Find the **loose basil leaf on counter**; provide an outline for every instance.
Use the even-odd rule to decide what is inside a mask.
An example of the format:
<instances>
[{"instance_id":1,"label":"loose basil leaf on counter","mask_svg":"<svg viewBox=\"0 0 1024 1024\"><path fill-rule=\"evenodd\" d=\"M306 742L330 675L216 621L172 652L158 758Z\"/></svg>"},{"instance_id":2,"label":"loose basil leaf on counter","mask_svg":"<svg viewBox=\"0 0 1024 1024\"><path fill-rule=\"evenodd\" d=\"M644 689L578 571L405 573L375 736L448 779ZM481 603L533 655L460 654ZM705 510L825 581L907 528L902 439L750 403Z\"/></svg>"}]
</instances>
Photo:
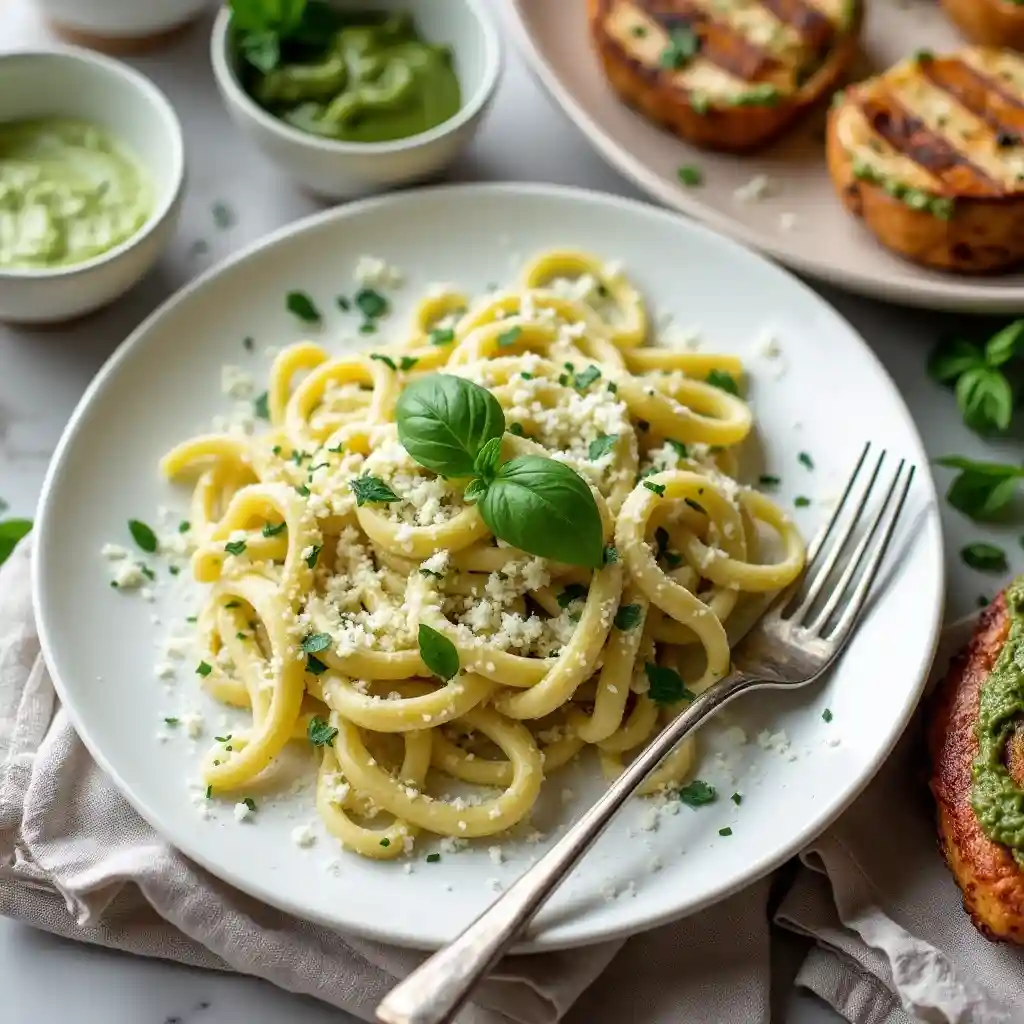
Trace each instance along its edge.
<instances>
[{"instance_id":1,"label":"loose basil leaf on counter","mask_svg":"<svg viewBox=\"0 0 1024 1024\"><path fill-rule=\"evenodd\" d=\"M148 553L156 553L158 546L158 540L153 530L146 524L138 520L133 519L128 521L129 530L136 544L144 551Z\"/></svg>"},{"instance_id":2,"label":"loose basil leaf on counter","mask_svg":"<svg viewBox=\"0 0 1024 1024\"><path fill-rule=\"evenodd\" d=\"M985 359L988 365L992 367L1004 364L1024 350L1024 319L1018 319L1000 330L987 341L985 347Z\"/></svg>"},{"instance_id":3,"label":"loose basil leaf on counter","mask_svg":"<svg viewBox=\"0 0 1024 1024\"><path fill-rule=\"evenodd\" d=\"M0 523L0 566L4 563L13 552L18 542L32 530L32 521L27 519L10 519Z\"/></svg>"},{"instance_id":4,"label":"loose basil leaf on counter","mask_svg":"<svg viewBox=\"0 0 1024 1024\"><path fill-rule=\"evenodd\" d=\"M458 674L460 667L458 652L454 644L445 636L428 625L420 623L418 633L418 641L421 659L430 671L446 682Z\"/></svg>"},{"instance_id":5,"label":"loose basil leaf on counter","mask_svg":"<svg viewBox=\"0 0 1024 1024\"><path fill-rule=\"evenodd\" d=\"M578 474L565 464L537 456L522 456L503 463L478 506L485 523L498 538L527 553L569 564L595 567L602 564L604 539L601 518L590 488Z\"/></svg>"},{"instance_id":6,"label":"loose basil leaf on counter","mask_svg":"<svg viewBox=\"0 0 1024 1024\"><path fill-rule=\"evenodd\" d=\"M958 378L956 385L957 402L967 426L980 433L989 433L1006 430L1009 426L1013 411L1014 397L1012 386L1001 371L984 366L970 368Z\"/></svg>"},{"instance_id":7,"label":"loose basil leaf on counter","mask_svg":"<svg viewBox=\"0 0 1024 1024\"><path fill-rule=\"evenodd\" d=\"M976 521L990 519L1010 502L1017 488L1019 479L1024 478L1024 467L1007 464L971 460L965 457L950 455L936 460L939 465L962 471L954 478L945 497L954 508Z\"/></svg>"},{"instance_id":8,"label":"loose basil leaf on counter","mask_svg":"<svg viewBox=\"0 0 1024 1024\"><path fill-rule=\"evenodd\" d=\"M930 355L928 362L928 374L939 383L952 384L966 371L978 365L983 365L984 359L981 350L975 345L963 339L952 338L939 343Z\"/></svg>"},{"instance_id":9,"label":"loose basil leaf on counter","mask_svg":"<svg viewBox=\"0 0 1024 1024\"><path fill-rule=\"evenodd\" d=\"M489 440L501 437L505 430L504 414L496 398L486 389L470 381L447 374L431 374L414 382L404 389L397 402L396 415L399 439L412 458L422 466L446 477L465 477L474 475L474 462L479 452Z\"/></svg>"},{"instance_id":10,"label":"loose basil leaf on counter","mask_svg":"<svg viewBox=\"0 0 1024 1024\"><path fill-rule=\"evenodd\" d=\"M977 542L962 548L961 556L966 565L974 569L987 572L1006 572L1008 568L1007 558L1004 551L997 546L984 542Z\"/></svg>"}]
</instances>

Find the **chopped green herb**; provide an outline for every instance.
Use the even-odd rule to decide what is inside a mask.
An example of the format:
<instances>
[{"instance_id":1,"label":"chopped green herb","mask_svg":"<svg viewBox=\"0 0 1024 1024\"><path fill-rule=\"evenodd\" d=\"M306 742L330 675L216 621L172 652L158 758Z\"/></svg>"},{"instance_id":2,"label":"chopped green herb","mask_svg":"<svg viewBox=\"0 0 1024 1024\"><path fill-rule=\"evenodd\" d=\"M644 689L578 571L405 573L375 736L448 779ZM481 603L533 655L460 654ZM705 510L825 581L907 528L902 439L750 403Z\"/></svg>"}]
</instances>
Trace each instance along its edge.
<instances>
[{"instance_id":1,"label":"chopped green herb","mask_svg":"<svg viewBox=\"0 0 1024 1024\"><path fill-rule=\"evenodd\" d=\"M731 797L732 802L737 805L741 805L743 798L741 794L737 792L734 792Z\"/></svg>"},{"instance_id":2,"label":"chopped green herb","mask_svg":"<svg viewBox=\"0 0 1024 1024\"><path fill-rule=\"evenodd\" d=\"M214 741L221 743L226 743L230 741L232 737L231 733L223 736L214 736Z\"/></svg>"},{"instance_id":3,"label":"chopped green herb","mask_svg":"<svg viewBox=\"0 0 1024 1024\"><path fill-rule=\"evenodd\" d=\"M300 496L305 497L309 497L311 493L310 489L304 484L302 485L296 486L295 490Z\"/></svg>"},{"instance_id":4,"label":"chopped green herb","mask_svg":"<svg viewBox=\"0 0 1024 1024\"><path fill-rule=\"evenodd\" d=\"M588 588L581 584L572 583L565 587L557 597L557 602L560 608L564 609L568 607L572 602L585 599L588 592Z\"/></svg>"},{"instance_id":5,"label":"chopped green herb","mask_svg":"<svg viewBox=\"0 0 1024 1024\"><path fill-rule=\"evenodd\" d=\"M327 671L328 666L314 655L310 654L307 656L306 667L307 671L316 676L320 675Z\"/></svg>"},{"instance_id":6,"label":"chopped green herb","mask_svg":"<svg viewBox=\"0 0 1024 1024\"><path fill-rule=\"evenodd\" d=\"M229 555L238 556L244 553L247 547L247 542L243 540L230 542L225 545L225 550Z\"/></svg>"},{"instance_id":7,"label":"chopped green herb","mask_svg":"<svg viewBox=\"0 0 1024 1024\"><path fill-rule=\"evenodd\" d=\"M171 564L168 568L168 572L173 576L179 576L181 569L176 565Z\"/></svg>"},{"instance_id":8,"label":"chopped green herb","mask_svg":"<svg viewBox=\"0 0 1024 1024\"><path fill-rule=\"evenodd\" d=\"M273 537L278 535L287 529L287 523L283 521L275 525L269 523L265 523L262 529L262 535L268 538Z\"/></svg>"},{"instance_id":9,"label":"chopped green herb","mask_svg":"<svg viewBox=\"0 0 1024 1024\"><path fill-rule=\"evenodd\" d=\"M612 451L618 439L618 435L612 435L602 434L590 442L588 449L588 458L592 461L596 461Z\"/></svg>"},{"instance_id":10,"label":"chopped green herb","mask_svg":"<svg viewBox=\"0 0 1024 1024\"><path fill-rule=\"evenodd\" d=\"M429 339L431 344L437 346L450 344L454 341L455 333L453 329L449 328L436 328L430 331Z\"/></svg>"},{"instance_id":11,"label":"chopped green herb","mask_svg":"<svg viewBox=\"0 0 1024 1024\"><path fill-rule=\"evenodd\" d=\"M607 390L609 393L616 394L618 390L617 383L609 381L607 384Z\"/></svg>"},{"instance_id":12,"label":"chopped green herb","mask_svg":"<svg viewBox=\"0 0 1024 1024\"><path fill-rule=\"evenodd\" d=\"M701 779L696 779L679 789L679 799L686 805L694 808L710 804L716 800L717 794L715 787Z\"/></svg>"},{"instance_id":13,"label":"chopped green herb","mask_svg":"<svg viewBox=\"0 0 1024 1024\"><path fill-rule=\"evenodd\" d=\"M732 835L733 831L731 827L726 826L720 829L719 830L718 834L723 837L728 837Z\"/></svg>"},{"instance_id":14,"label":"chopped green herb","mask_svg":"<svg viewBox=\"0 0 1024 1024\"><path fill-rule=\"evenodd\" d=\"M318 324L322 322L322 315L310 296L304 292L298 291L292 291L287 294L286 303L287 310L303 322Z\"/></svg>"},{"instance_id":15,"label":"chopped green herb","mask_svg":"<svg viewBox=\"0 0 1024 1024\"><path fill-rule=\"evenodd\" d=\"M356 497L357 507L369 503L389 503L401 501L399 497L383 481L376 477L366 475L350 480L350 486Z\"/></svg>"},{"instance_id":16,"label":"chopped green herb","mask_svg":"<svg viewBox=\"0 0 1024 1024\"><path fill-rule=\"evenodd\" d=\"M643 486L660 497L665 495L666 486L662 484L657 484L645 479L643 482Z\"/></svg>"},{"instance_id":17,"label":"chopped green herb","mask_svg":"<svg viewBox=\"0 0 1024 1024\"><path fill-rule=\"evenodd\" d=\"M511 434L521 437L525 436L525 431L521 423L514 422L509 425L508 429Z\"/></svg>"},{"instance_id":18,"label":"chopped green herb","mask_svg":"<svg viewBox=\"0 0 1024 1024\"><path fill-rule=\"evenodd\" d=\"M254 339L250 336L246 336L243 340L243 346L246 351L252 353L254 350L255 344Z\"/></svg>"},{"instance_id":19,"label":"chopped green herb","mask_svg":"<svg viewBox=\"0 0 1024 1024\"><path fill-rule=\"evenodd\" d=\"M759 485L768 488L773 488L777 487L781 484L781 480L778 476L770 475L761 475L759 478Z\"/></svg>"},{"instance_id":20,"label":"chopped green herb","mask_svg":"<svg viewBox=\"0 0 1024 1024\"><path fill-rule=\"evenodd\" d=\"M246 806L249 811L254 812L256 811L256 804L253 798L249 797L245 797L242 802Z\"/></svg>"},{"instance_id":21,"label":"chopped green herb","mask_svg":"<svg viewBox=\"0 0 1024 1024\"><path fill-rule=\"evenodd\" d=\"M687 187L696 187L703 184L703 175L701 169L693 165L682 165L677 170L677 175L680 182Z\"/></svg>"},{"instance_id":22,"label":"chopped green herb","mask_svg":"<svg viewBox=\"0 0 1024 1024\"><path fill-rule=\"evenodd\" d=\"M332 448L327 448L326 451L332 454L340 454L344 452L344 443L339 443L338 445Z\"/></svg>"},{"instance_id":23,"label":"chopped green herb","mask_svg":"<svg viewBox=\"0 0 1024 1024\"><path fill-rule=\"evenodd\" d=\"M405 355L400 358L399 367L401 371L406 372L412 369L420 360L416 357Z\"/></svg>"},{"instance_id":24,"label":"chopped green herb","mask_svg":"<svg viewBox=\"0 0 1024 1024\"><path fill-rule=\"evenodd\" d=\"M247 638L247 634L243 632L236 632L236 640L244 640Z\"/></svg>"},{"instance_id":25,"label":"chopped green herb","mask_svg":"<svg viewBox=\"0 0 1024 1024\"><path fill-rule=\"evenodd\" d=\"M317 747L333 747L334 740L338 733L338 729L332 726L325 720L317 715L310 719L307 729L307 737L312 744Z\"/></svg>"},{"instance_id":26,"label":"chopped green herb","mask_svg":"<svg viewBox=\"0 0 1024 1024\"><path fill-rule=\"evenodd\" d=\"M708 373L706 380L707 383L724 391L735 396L739 396L739 387L734 377L730 374L722 370L714 369Z\"/></svg>"},{"instance_id":27,"label":"chopped green herb","mask_svg":"<svg viewBox=\"0 0 1024 1024\"><path fill-rule=\"evenodd\" d=\"M628 631L634 629L640 622L643 616L641 605L635 604L627 604L619 607L614 619L614 626L621 631Z\"/></svg>"},{"instance_id":28,"label":"chopped green herb","mask_svg":"<svg viewBox=\"0 0 1024 1024\"><path fill-rule=\"evenodd\" d=\"M683 459L688 458L689 455L687 446L681 442L673 439L666 439L666 443L670 446L679 458Z\"/></svg>"},{"instance_id":29,"label":"chopped green herb","mask_svg":"<svg viewBox=\"0 0 1024 1024\"><path fill-rule=\"evenodd\" d=\"M187 533L191 529L191 525L189 521L184 520L179 523L178 530L179 533Z\"/></svg>"},{"instance_id":30,"label":"chopped green herb","mask_svg":"<svg viewBox=\"0 0 1024 1024\"><path fill-rule=\"evenodd\" d=\"M674 70L681 68L686 64L699 52L701 45L700 37L690 28L682 26L671 31L668 45L662 51L659 58L660 66L665 69Z\"/></svg>"},{"instance_id":31,"label":"chopped green herb","mask_svg":"<svg viewBox=\"0 0 1024 1024\"><path fill-rule=\"evenodd\" d=\"M513 345L522 334L522 328L519 326L513 326L512 328L499 334L497 338L497 343L499 347L507 347Z\"/></svg>"},{"instance_id":32,"label":"chopped green herb","mask_svg":"<svg viewBox=\"0 0 1024 1024\"><path fill-rule=\"evenodd\" d=\"M211 799L212 797L213 789L212 785L208 785L206 791L206 799Z\"/></svg>"},{"instance_id":33,"label":"chopped green herb","mask_svg":"<svg viewBox=\"0 0 1024 1024\"><path fill-rule=\"evenodd\" d=\"M604 547L603 552L603 564L606 565L617 563L619 559L617 548L613 545L609 544Z\"/></svg>"},{"instance_id":34,"label":"chopped green herb","mask_svg":"<svg viewBox=\"0 0 1024 1024\"><path fill-rule=\"evenodd\" d=\"M371 353L370 359L382 362L390 369L393 371L397 371L397 367L393 359L387 355L379 353Z\"/></svg>"},{"instance_id":35,"label":"chopped green herb","mask_svg":"<svg viewBox=\"0 0 1024 1024\"><path fill-rule=\"evenodd\" d=\"M379 841L379 845L384 848L390 847L390 838L384 837Z\"/></svg>"},{"instance_id":36,"label":"chopped green herb","mask_svg":"<svg viewBox=\"0 0 1024 1024\"><path fill-rule=\"evenodd\" d=\"M173 727L179 725L180 719L176 717L165 717L164 722L169 726Z\"/></svg>"},{"instance_id":37,"label":"chopped green herb","mask_svg":"<svg viewBox=\"0 0 1024 1024\"><path fill-rule=\"evenodd\" d=\"M376 333L377 329L376 325L371 321L364 321L359 328L359 333L364 334L371 334Z\"/></svg>"},{"instance_id":38,"label":"chopped green herb","mask_svg":"<svg viewBox=\"0 0 1024 1024\"><path fill-rule=\"evenodd\" d=\"M373 288L361 288L354 297L355 305L368 320L374 320L387 315L390 309L388 300Z\"/></svg>"},{"instance_id":39,"label":"chopped green herb","mask_svg":"<svg viewBox=\"0 0 1024 1024\"><path fill-rule=\"evenodd\" d=\"M253 403L254 413L257 417L267 421L270 421L269 402L268 392L265 392L256 397Z\"/></svg>"},{"instance_id":40,"label":"chopped green herb","mask_svg":"<svg viewBox=\"0 0 1024 1024\"><path fill-rule=\"evenodd\" d=\"M148 580L153 581L156 577L155 572L149 567L140 563L139 568L140 571Z\"/></svg>"},{"instance_id":41,"label":"chopped green herb","mask_svg":"<svg viewBox=\"0 0 1024 1024\"><path fill-rule=\"evenodd\" d=\"M346 312L351 311L351 302L347 297L343 295L336 296L336 304L341 311Z\"/></svg>"},{"instance_id":42,"label":"chopped green herb","mask_svg":"<svg viewBox=\"0 0 1024 1024\"><path fill-rule=\"evenodd\" d=\"M976 603L979 608L984 608L990 603L990 599L984 595L979 595L976 599Z\"/></svg>"},{"instance_id":43,"label":"chopped green herb","mask_svg":"<svg viewBox=\"0 0 1024 1024\"><path fill-rule=\"evenodd\" d=\"M309 569L313 569L316 565L320 554L322 550L323 545L313 545L308 555L305 556L305 561Z\"/></svg>"},{"instance_id":44,"label":"chopped green herb","mask_svg":"<svg viewBox=\"0 0 1024 1024\"><path fill-rule=\"evenodd\" d=\"M188 616L185 621L188 623L196 623L198 620L197 616Z\"/></svg>"},{"instance_id":45,"label":"chopped green herb","mask_svg":"<svg viewBox=\"0 0 1024 1024\"><path fill-rule=\"evenodd\" d=\"M331 635L325 633L312 633L305 636L301 643L301 648L304 653L311 654L319 653L330 648L332 641Z\"/></svg>"},{"instance_id":46,"label":"chopped green herb","mask_svg":"<svg viewBox=\"0 0 1024 1024\"><path fill-rule=\"evenodd\" d=\"M983 542L977 542L964 547L961 552L961 556L966 565L979 571L994 572L1005 572L1009 569L1005 552L997 546Z\"/></svg>"},{"instance_id":47,"label":"chopped green herb","mask_svg":"<svg viewBox=\"0 0 1024 1024\"><path fill-rule=\"evenodd\" d=\"M201 661L196 670L197 674L204 678L210 675L213 667L204 661Z\"/></svg>"},{"instance_id":48,"label":"chopped green herb","mask_svg":"<svg viewBox=\"0 0 1024 1024\"><path fill-rule=\"evenodd\" d=\"M426 856L426 863L436 863L441 861L441 855L437 853L431 853Z\"/></svg>"},{"instance_id":49,"label":"chopped green herb","mask_svg":"<svg viewBox=\"0 0 1024 1024\"><path fill-rule=\"evenodd\" d=\"M638 24L634 24L630 29L631 35L638 38L642 38L647 36L648 30L646 26Z\"/></svg>"},{"instance_id":50,"label":"chopped green herb","mask_svg":"<svg viewBox=\"0 0 1024 1024\"><path fill-rule=\"evenodd\" d=\"M601 370L597 367L591 364L586 369L575 375L574 381L574 385L577 390L584 390L596 381L601 377Z\"/></svg>"},{"instance_id":51,"label":"chopped green herb","mask_svg":"<svg viewBox=\"0 0 1024 1024\"><path fill-rule=\"evenodd\" d=\"M914 61L920 63L927 63L934 59L934 52L928 49L917 49L913 56Z\"/></svg>"},{"instance_id":52,"label":"chopped green herb","mask_svg":"<svg viewBox=\"0 0 1024 1024\"><path fill-rule=\"evenodd\" d=\"M426 578L432 578L440 580L444 579L444 575L445 574L421 567L418 571L420 575Z\"/></svg>"},{"instance_id":53,"label":"chopped green herb","mask_svg":"<svg viewBox=\"0 0 1024 1024\"><path fill-rule=\"evenodd\" d=\"M809 470L813 470L814 466L813 460L809 454L805 452L800 452L798 455L798 460L803 466Z\"/></svg>"},{"instance_id":54,"label":"chopped green herb","mask_svg":"<svg viewBox=\"0 0 1024 1024\"><path fill-rule=\"evenodd\" d=\"M224 605L225 608L230 609L240 607L240 602L237 600L232 600Z\"/></svg>"},{"instance_id":55,"label":"chopped green herb","mask_svg":"<svg viewBox=\"0 0 1024 1024\"><path fill-rule=\"evenodd\" d=\"M136 544L144 551L148 553L156 553L158 546L158 541L155 533L148 525L138 520L133 519L128 521L129 530Z\"/></svg>"},{"instance_id":56,"label":"chopped green herb","mask_svg":"<svg viewBox=\"0 0 1024 1024\"><path fill-rule=\"evenodd\" d=\"M797 496L794 500L794 506L800 508L809 507L811 503L810 499L805 496Z\"/></svg>"},{"instance_id":57,"label":"chopped green herb","mask_svg":"<svg viewBox=\"0 0 1024 1024\"><path fill-rule=\"evenodd\" d=\"M644 669L649 685L648 696L655 704L675 704L682 700L693 701L697 695L688 689L679 673L672 669L649 662L647 662Z\"/></svg>"},{"instance_id":58,"label":"chopped green herb","mask_svg":"<svg viewBox=\"0 0 1024 1024\"><path fill-rule=\"evenodd\" d=\"M832 722L833 718L833 714L829 708L825 708L822 713L822 718L824 722L828 723Z\"/></svg>"},{"instance_id":59,"label":"chopped green herb","mask_svg":"<svg viewBox=\"0 0 1024 1024\"><path fill-rule=\"evenodd\" d=\"M222 231L230 228L237 222L233 211L227 204L222 201L215 201L212 206L212 214L215 226Z\"/></svg>"},{"instance_id":60,"label":"chopped green herb","mask_svg":"<svg viewBox=\"0 0 1024 1024\"><path fill-rule=\"evenodd\" d=\"M706 514L704 507L694 500L688 497L684 499L686 505L701 514Z\"/></svg>"}]
</instances>

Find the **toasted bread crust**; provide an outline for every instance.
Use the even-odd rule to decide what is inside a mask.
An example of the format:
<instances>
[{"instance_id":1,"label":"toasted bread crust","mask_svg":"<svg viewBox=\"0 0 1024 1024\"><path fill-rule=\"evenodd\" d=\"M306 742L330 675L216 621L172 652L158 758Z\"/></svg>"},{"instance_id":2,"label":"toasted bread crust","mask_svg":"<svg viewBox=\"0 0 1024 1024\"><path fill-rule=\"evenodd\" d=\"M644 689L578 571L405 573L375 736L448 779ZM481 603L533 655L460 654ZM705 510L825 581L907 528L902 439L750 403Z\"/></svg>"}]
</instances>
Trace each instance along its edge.
<instances>
[{"instance_id":1,"label":"toasted bread crust","mask_svg":"<svg viewBox=\"0 0 1024 1024\"><path fill-rule=\"evenodd\" d=\"M839 141L836 130L837 109L829 112L826 146L827 165L839 198L850 213L860 218L883 245L908 260L940 270L963 274L990 274L1004 272L1024 262L1024 196L1011 196L1001 199L959 198L950 219L943 220L926 211L914 209L890 194L879 184L859 179L855 176L852 156Z\"/></svg>"},{"instance_id":2,"label":"toasted bread crust","mask_svg":"<svg viewBox=\"0 0 1024 1024\"><path fill-rule=\"evenodd\" d=\"M604 19L614 0L587 0L591 40L609 82L622 99L649 119L697 146L721 151L744 152L759 148L777 137L804 112L836 87L855 57L863 7L859 3L850 26L837 37L824 62L800 88L771 105L713 106L705 112L696 110L688 96L676 88L662 76L634 59L604 27Z\"/></svg>"},{"instance_id":3,"label":"toasted bread crust","mask_svg":"<svg viewBox=\"0 0 1024 1024\"><path fill-rule=\"evenodd\" d=\"M936 802L938 834L945 859L963 895L963 906L980 932L991 940L1024 944L1024 870L1018 865L1008 848L989 839L983 832L971 804L972 762L979 748L974 728L978 719L981 687L996 661L1009 634L1010 620L1003 593L985 609L970 643L951 664L948 673L933 695L928 712L928 744L931 762L930 787ZM1019 780L1020 764L1011 763L1011 770Z\"/></svg>"},{"instance_id":4,"label":"toasted bread crust","mask_svg":"<svg viewBox=\"0 0 1024 1024\"><path fill-rule=\"evenodd\" d=\"M968 40L984 45L1024 50L1024 6L1005 0L941 0L943 7L950 18Z\"/></svg>"}]
</instances>

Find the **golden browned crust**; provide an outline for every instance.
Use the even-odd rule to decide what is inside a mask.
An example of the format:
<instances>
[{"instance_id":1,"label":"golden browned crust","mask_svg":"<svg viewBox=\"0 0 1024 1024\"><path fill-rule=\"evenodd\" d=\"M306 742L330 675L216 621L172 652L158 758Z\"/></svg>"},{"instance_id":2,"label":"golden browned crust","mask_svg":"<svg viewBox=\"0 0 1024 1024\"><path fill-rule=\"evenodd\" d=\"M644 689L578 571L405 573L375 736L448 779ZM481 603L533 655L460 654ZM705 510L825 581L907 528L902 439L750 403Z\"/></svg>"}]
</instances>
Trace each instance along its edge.
<instances>
[{"instance_id":1,"label":"golden browned crust","mask_svg":"<svg viewBox=\"0 0 1024 1024\"><path fill-rule=\"evenodd\" d=\"M943 7L950 18L967 39L985 45L1024 50L1024 6L1004 0L941 0Z\"/></svg>"},{"instance_id":2,"label":"golden browned crust","mask_svg":"<svg viewBox=\"0 0 1024 1024\"><path fill-rule=\"evenodd\" d=\"M838 195L848 211L859 218L884 246L910 261L937 269L964 274L989 274L1007 271L1024 261L1024 197L1018 194L997 198L957 197L951 219L942 219L927 211L915 209L891 195L879 184L859 179L854 175L852 156L840 142L836 130L838 107L829 112L826 146L827 165Z\"/></svg>"},{"instance_id":3,"label":"golden browned crust","mask_svg":"<svg viewBox=\"0 0 1024 1024\"><path fill-rule=\"evenodd\" d=\"M930 787L936 801L938 833L947 864L962 891L964 907L979 931L989 939L1024 944L1024 872L1007 848L989 839L982 831L971 804L972 762L979 748L975 733L981 687L1006 641L1010 622L1003 593L983 613L970 643L951 664L948 673L934 694L929 708L928 741L931 763ZM1024 767L1018 735L1008 764L1019 785Z\"/></svg>"},{"instance_id":4,"label":"golden browned crust","mask_svg":"<svg viewBox=\"0 0 1024 1024\"><path fill-rule=\"evenodd\" d=\"M686 96L659 75L653 75L636 61L605 28L604 19L610 0L587 0L591 40L608 81L622 99L654 122L701 148L742 153L761 147L779 135L823 96L831 93L844 76L856 55L862 12L860 3L849 29L839 37L822 66L796 92L773 105L724 107L714 107L702 113L697 111Z\"/></svg>"}]
</instances>

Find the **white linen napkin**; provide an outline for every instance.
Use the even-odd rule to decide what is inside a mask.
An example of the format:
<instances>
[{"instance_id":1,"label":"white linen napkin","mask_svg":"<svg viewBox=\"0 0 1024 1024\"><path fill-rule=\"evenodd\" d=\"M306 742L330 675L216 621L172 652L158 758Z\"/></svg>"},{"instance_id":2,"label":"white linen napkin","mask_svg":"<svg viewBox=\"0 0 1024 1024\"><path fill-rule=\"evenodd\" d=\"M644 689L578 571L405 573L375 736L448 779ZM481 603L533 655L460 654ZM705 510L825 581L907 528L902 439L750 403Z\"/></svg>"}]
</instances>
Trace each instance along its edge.
<instances>
[{"instance_id":1,"label":"white linen napkin","mask_svg":"<svg viewBox=\"0 0 1024 1024\"><path fill-rule=\"evenodd\" d=\"M37 641L30 600L30 543L23 543L0 572L0 913L62 936L197 966L260 976L283 988L314 996L368 1021L385 991L422 961L423 954L337 934L265 906L211 876L166 843L135 812L92 761L58 705ZM916 1018L939 1024L991 1024L1024 1020L1024 961L1016 950L985 944L960 909L959 896L936 850L929 809L897 756L839 823L804 853L802 870L776 915L777 923L813 937L818 943L798 977L854 1024L902 1024ZM505 958L459 1017L459 1024L642 1024L706 1021L765 1024L769 1021L770 935L767 907L770 880L765 879L699 915L630 939L568 952Z\"/></svg>"}]
</instances>

